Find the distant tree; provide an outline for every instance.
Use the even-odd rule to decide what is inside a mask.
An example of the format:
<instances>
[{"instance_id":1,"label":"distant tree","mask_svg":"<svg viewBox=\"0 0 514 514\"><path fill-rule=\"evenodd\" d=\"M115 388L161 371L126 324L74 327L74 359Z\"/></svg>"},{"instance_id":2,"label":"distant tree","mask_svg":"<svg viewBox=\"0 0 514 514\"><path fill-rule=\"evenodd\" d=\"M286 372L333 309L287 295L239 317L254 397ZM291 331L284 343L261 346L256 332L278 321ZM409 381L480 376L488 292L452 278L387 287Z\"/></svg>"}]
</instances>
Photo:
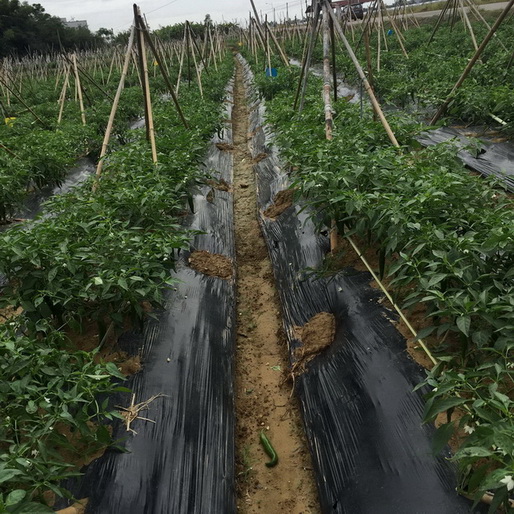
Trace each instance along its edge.
<instances>
[{"instance_id":1,"label":"distant tree","mask_svg":"<svg viewBox=\"0 0 514 514\"><path fill-rule=\"evenodd\" d=\"M31 53L45 53L58 50L62 47L67 50L90 48L105 44L103 38L95 36L86 27L74 28L65 27L59 18L49 15L40 4L29 5L31 4L17 0L0 0L0 57L11 56L21 56Z\"/></svg>"},{"instance_id":2,"label":"distant tree","mask_svg":"<svg viewBox=\"0 0 514 514\"><path fill-rule=\"evenodd\" d=\"M184 33L185 23L180 23L173 25L162 27L154 31L158 37L164 40L179 40L183 38ZM200 23L190 22L191 29L196 36L203 37L205 33L205 28L210 24L212 27L213 23L211 17L208 13L204 18L204 23ZM223 33L228 33L232 28L236 28L238 26L233 23L224 23L222 24L216 24L217 29Z\"/></svg>"},{"instance_id":3,"label":"distant tree","mask_svg":"<svg viewBox=\"0 0 514 514\"><path fill-rule=\"evenodd\" d=\"M130 35L130 30L120 32L114 36L112 40L112 44L117 45L127 46Z\"/></svg>"},{"instance_id":4,"label":"distant tree","mask_svg":"<svg viewBox=\"0 0 514 514\"><path fill-rule=\"evenodd\" d=\"M185 26L185 22L173 25L162 27L154 31L159 38L163 40L180 40L183 38ZM205 25L198 23L190 22L190 26L195 35L201 37L204 33Z\"/></svg>"},{"instance_id":5,"label":"distant tree","mask_svg":"<svg viewBox=\"0 0 514 514\"><path fill-rule=\"evenodd\" d=\"M113 29L101 28L95 33L96 36L101 38L104 42L109 43L111 43L115 37Z\"/></svg>"}]
</instances>

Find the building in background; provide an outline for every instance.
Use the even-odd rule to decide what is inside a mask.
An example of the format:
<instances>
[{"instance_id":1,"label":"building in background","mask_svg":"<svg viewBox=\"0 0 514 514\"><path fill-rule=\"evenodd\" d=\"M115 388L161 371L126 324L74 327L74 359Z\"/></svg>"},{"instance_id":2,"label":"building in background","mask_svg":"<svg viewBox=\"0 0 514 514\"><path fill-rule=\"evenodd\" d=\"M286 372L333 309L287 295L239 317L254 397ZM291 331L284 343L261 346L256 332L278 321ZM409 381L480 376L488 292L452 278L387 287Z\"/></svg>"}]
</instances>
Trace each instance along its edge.
<instances>
[{"instance_id":1,"label":"building in background","mask_svg":"<svg viewBox=\"0 0 514 514\"><path fill-rule=\"evenodd\" d=\"M83 27L88 28L88 25L86 20L75 20L67 21L66 18L60 18L60 19L64 26L68 27L69 28L78 28Z\"/></svg>"}]
</instances>

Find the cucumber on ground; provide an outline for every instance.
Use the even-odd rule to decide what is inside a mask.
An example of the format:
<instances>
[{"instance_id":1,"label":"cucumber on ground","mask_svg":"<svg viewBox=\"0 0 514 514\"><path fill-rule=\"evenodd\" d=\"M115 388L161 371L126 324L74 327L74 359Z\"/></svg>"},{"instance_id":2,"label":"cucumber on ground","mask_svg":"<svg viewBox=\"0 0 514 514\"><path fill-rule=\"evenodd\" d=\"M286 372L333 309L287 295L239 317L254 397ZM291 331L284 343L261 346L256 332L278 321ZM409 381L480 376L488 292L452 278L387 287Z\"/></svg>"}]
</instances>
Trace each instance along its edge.
<instances>
[{"instance_id":1,"label":"cucumber on ground","mask_svg":"<svg viewBox=\"0 0 514 514\"><path fill-rule=\"evenodd\" d=\"M278 462L278 456L271 443L264 432L265 431L260 431L260 441L269 457L271 458L271 461L265 463L267 467L274 467Z\"/></svg>"}]
</instances>

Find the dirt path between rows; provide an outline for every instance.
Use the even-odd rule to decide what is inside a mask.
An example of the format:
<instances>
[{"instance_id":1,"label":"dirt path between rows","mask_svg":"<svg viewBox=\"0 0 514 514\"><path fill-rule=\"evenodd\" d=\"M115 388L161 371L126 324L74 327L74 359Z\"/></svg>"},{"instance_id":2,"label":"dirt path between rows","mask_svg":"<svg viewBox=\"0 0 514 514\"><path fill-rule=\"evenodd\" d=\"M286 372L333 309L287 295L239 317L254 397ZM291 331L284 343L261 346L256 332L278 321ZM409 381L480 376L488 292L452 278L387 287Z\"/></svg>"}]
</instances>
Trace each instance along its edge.
<instances>
[{"instance_id":1,"label":"dirt path between rows","mask_svg":"<svg viewBox=\"0 0 514 514\"><path fill-rule=\"evenodd\" d=\"M234 195L236 251L238 267L237 288L238 331L236 342L236 459L238 497L238 511L242 513L263 513L286 512L290 514L319 513L319 505L310 456L304 434L297 401L290 397L290 385L283 380L285 370L289 369L286 342L282 334L281 313L266 245L258 222L252 157L248 148L248 113L240 64L236 61L236 77L234 89L233 129L234 145ZM278 466L266 467L270 459L259 442L260 430L265 431L279 457Z\"/></svg>"}]
</instances>

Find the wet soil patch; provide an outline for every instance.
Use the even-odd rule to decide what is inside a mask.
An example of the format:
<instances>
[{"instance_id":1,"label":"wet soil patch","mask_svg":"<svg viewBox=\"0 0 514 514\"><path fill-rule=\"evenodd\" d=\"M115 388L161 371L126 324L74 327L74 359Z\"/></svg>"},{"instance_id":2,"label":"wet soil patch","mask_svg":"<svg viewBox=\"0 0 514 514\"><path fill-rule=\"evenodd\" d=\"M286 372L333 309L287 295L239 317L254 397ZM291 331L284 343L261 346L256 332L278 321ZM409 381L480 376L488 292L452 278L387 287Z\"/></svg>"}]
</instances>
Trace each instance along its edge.
<instances>
[{"instance_id":1,"label":"wet soil patch","mask_svg":"<svg viewBox=\"0 0 514 514\"><path fill-rule=\"evenodd\" d=\"M220 191L231 192L231 185L224 180L225 179L220 179L219 181L211 179L207 181L207 184L211 186L213 188Z\"/></svg>"},{"instance_id":2,"label":"wet soil patch","mask_svg":"<svg viewBox=\"0 0 514 514\"><path fill-rule=\"evenodd\" d=\"M233 151L234 148L233 145L226 143L216 143L216 146L219 150L224 151Z\"/></svg>"},{"instance_id":3,"label":"wet soil patch","mask_svg":"<svg viewBox=\"0 0 514 514\"><path fill-rule=\"evenodd\" d=\"M275 196L273 204L265 210L263 214L268 218L275 219L279 216L293 204L294 190L290 189L278 192Z\"/></svg>"},{"instance_id":4,"label":"wet soil patch","mask_svg":"<svg viewBox=\"0 0 514 514\"><path fill-rule=\"evenodd\" d=\"M194 270L207 275L218 277L224 279L230 279L233 275L233 267L230 259L220 254L214 254L204 250L199 251L194 251L189 258L189 265Z\"/></svg>"},{"instance_id":5,"label":"wet soil patch","mask_svg":"<svg viewBox=\"0 0 514 514\"><path fill-rule=\"evenodd\" d=\"M298 373L304 372L307 364L320 353L331 345L335 337L336 321L333 314L326 312L315 314L303 327L295 327L295 335L301 341L302 346L295 351L296 356L298 359L294 366L292 371Z\"/></svg>"},{"instance_id":6,"label":"wet soil patch","mask_svg":"<svg viewBox=\"0 0 514 514\"><path fill-rule=\"evenodd\" d=\"M267 158L269 155L266 153L259 153L255 158L254 156L253 162L256 164Z\"/></svg>"},{"instance_id":7,"label":"wet soil patch","mask_svg":"<svg viewBox=\"0 0 514 514\"><path fill-rule=\"evenodd\" d=\"M111 330L107 336L101 348L93 357L94 362L113 362L124 376L132 376L142 370L142 362L139 353L131 354L121 348L118 344L119 331ZM98 328L97 324L93 321L89 321L84 324L82 332L65 331L70 341L69 346L69 350L80 350L90 352L96 349L99 345ZM131 327L128 321L124 325L123 331L128 331ZM144 304L142 309L147 310L147 308Z\"/></svg>"}]
</instances>

